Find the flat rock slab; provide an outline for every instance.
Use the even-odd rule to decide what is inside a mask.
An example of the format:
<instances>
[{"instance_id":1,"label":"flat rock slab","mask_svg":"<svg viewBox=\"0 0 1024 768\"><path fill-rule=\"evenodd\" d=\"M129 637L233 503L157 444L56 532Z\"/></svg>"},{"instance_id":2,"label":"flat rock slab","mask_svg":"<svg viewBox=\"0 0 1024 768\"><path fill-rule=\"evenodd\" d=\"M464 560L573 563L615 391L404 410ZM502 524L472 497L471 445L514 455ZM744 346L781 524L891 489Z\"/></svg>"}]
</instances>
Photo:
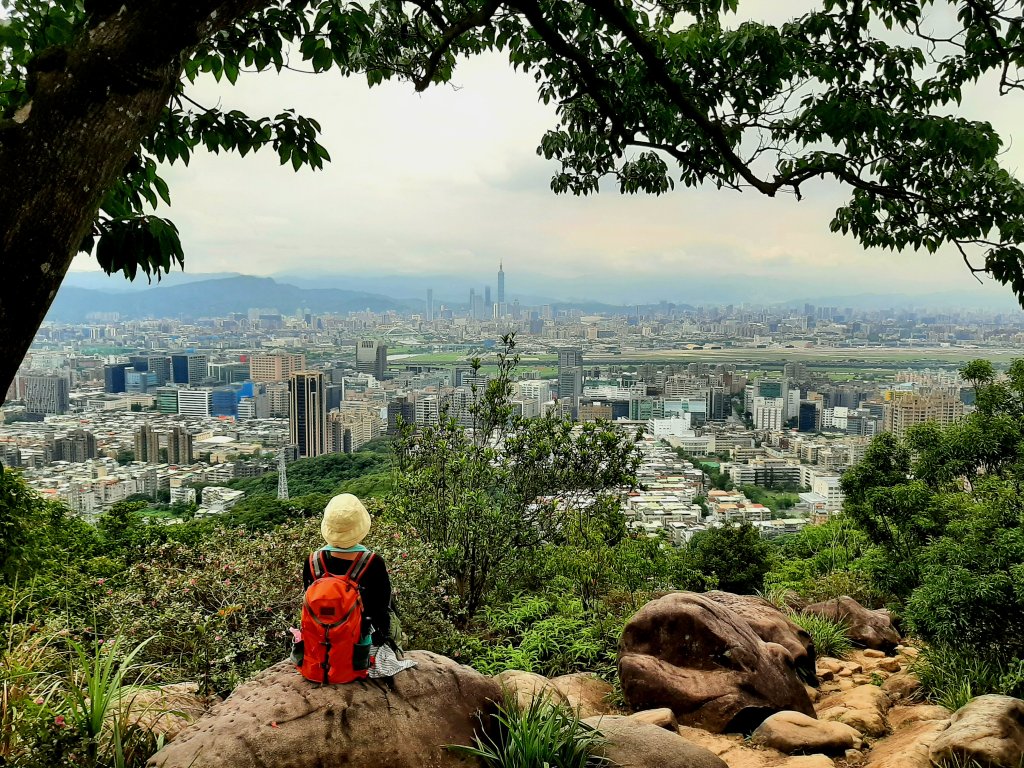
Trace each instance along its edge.
<instances>
[{"instance_id":1,"label":"flat rock slab","mask_svg":"<svg viewBox=\"0 0 1024 768\"><path fill-rule=\"evenodd\" d=\"M948 726L948 720L927 720L908 725L894 735L876 743L868 755L864 768L933 768L930 756L931 745Z\"/></svg>"},{"instance_id":2,"label":"flat rock slab","mask_svg":"<svg viewBox=\"0 0 1024 768\"><path fill-rule=\"evenodd\" d=\"M502 694L498 682L442 656L419 651L406 654L419 665L388 680L361 681L344 685L320 686L303 679L289 662L281 662L240 687L148 761L149 768L345 768L356 766L389 768L464 768L465 762L444 748L446 744L471 745L482 714L485 724Z\"/></svg>"}]
</instances>

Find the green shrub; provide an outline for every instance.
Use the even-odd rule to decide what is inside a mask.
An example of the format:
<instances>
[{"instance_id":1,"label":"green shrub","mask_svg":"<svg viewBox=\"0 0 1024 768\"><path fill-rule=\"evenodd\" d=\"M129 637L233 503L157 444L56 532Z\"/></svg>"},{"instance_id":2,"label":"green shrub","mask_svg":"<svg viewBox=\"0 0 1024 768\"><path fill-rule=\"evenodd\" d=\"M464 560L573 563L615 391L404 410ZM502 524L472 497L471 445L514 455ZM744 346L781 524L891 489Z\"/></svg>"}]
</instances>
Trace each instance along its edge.
<instances>
[{"instance_id":1,"label":"green shrub","mask_svg":"<svg viewBox=\"0 0 1024 768\"><path fill-rule=\"evenodd\" d=\"M485 768L594 768L612 765L600 753L604 740L596 729L583 723L569 708L552 705L545 697L535 697L528 708L520 709L513 697L507 697L494 717L496 735L481 731L476 732L474 747L450 746L449 750L465 756L477 758Z\"/></svg>"},{"instance_id":2,"label":"green shrub","mask_svg":"<svg viewBox=\"0 0 1024 768\"><path fill-rule=\"evenodd\" d=\"M917 675L928 698L954 712L976 696L994 693L1019 697L1024 694L1024 661L1016 660L1006 663L993 660L979 654L972 648L935 645L924 648L911 667L911 671Z\"/></svg>"},{"instance_id":3,"label":"green shrub","mask_svg":"<svg viewBox=\"0 0 1024 768\"><path fill-rule=\"evenodd\" d=\"M827 656L839 659L845 658L854 648L847 634L848 627L844 623L836 622L823 616L793 614L789 617L799 626L810 634L815 645L816 653L820 656Z\"/></svg>"},{"instance_id":4,"label":"green shrub","mask_svg":"<svg viewBox=\"0 0 1024 768\"><path fill-rule=\"evenodd\" d=\"M549 677L581 671L594 671L609 678L614 677L614 664L619 636L624 618L612 613L603 605L588 610L579 599L554 593L517 595L508 605L488 608L479 627L481 636L472 641L466 663L485 674L497 674L510 668L540 673Z\"/></svg>"}]
</instances>

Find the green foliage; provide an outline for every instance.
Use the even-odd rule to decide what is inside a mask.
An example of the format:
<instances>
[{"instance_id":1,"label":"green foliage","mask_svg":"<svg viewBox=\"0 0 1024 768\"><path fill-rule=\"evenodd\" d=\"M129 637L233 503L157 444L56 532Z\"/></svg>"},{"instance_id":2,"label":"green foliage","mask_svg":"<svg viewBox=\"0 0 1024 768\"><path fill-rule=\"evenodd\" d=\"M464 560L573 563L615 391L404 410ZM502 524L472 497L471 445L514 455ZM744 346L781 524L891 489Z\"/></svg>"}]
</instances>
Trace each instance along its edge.
<instances>
[{"instance_id":1,"label":"green foliage","mask_svg":"<svg viewBox=\"0 0 1024 768\"><path fill-rule=\"evenodd\" d=\"M150 670L134 662L145 644L129 648L119 635L106 640L93 633L78 638L57 623L19 623L14 616L25 611L23 607L16 610L12 606L3 635L4 647L0 662L0 763L33 768L140 768L157 748L157 739L130 716L130 704ZM32 601L32 593L22 593L14 602Z\"/></svg>"},{"instance_id":2,"label":"green foliage","mask_svg":"<svg viewBox=\"0 0 1024 768\"><path fill-rule=\"evenodd\" d=\"M782 537L775 541L776 550L771 571L765 577L766 591L791 592L808 602L818 602L848 595L866 605L878 603L879 597L870 579L865 556L871 546L868 537L855 526L850 518L844 515L832 519L822 525L808 526L796 534Z\"/></svg>"},{"instance_id":3,"label":"green foliage","mask_svg":"<svg viewBox=\"0 0 1024 768\"><path fill-rule=\"evenodd\" d=\"M617 498L623 487L635 486L640 457L632 436L595 423L578 425L552 417L526 420L514 414L510 403L512 374L518 362L512 335L504 337L495 375L483 389L473 388L470 402L445 405L438 423L414 430L406 425L395 445L397 468L395 490L389 502L394 519L412 524L439 553L441 570L453 579L467 620L481 609L502 578L517 571L517 562L530 557L545 543L584 546L593 539L611 545L624 535L624 521Z\"/></svg>"},{"instance_id":4,"label":"green foliage","mask_svg":"<svg viewBox=\"0 0 1024 768\"><path fill-rule=\"evenodd\" d=\"M1004 379L997 379L989 363L976 361L964 367L962 375L975 386L977 410L951 426L924 424L910 431L904 443L889 435L874 439L861 463L843 475L848 513L874 546L862 561L877 590L906 602L903 614L911 628L925 640L947 646L969 644L977 654L991 660L1024 659L1024 511L1019 491L1024 465L1019 454L1024 443L1024 361L1014 361Z\"/></svg>"},{"instance_id":5,"label":"green foliage","mask_svg":"<svg viewBox=\"0 0 1024 768\"><path fill-rule=\"evenodd\" d=\"M287 469L290 495L297 496L316 494L335 495L346 483L360 480L371 474L388 472L391 468L391 461L386 443L382 445L368 446L351 454L338 453L297 460L288 464ZM262 495L276 497L278 479L276 471L252 478L241 478L230 481L227 485L232 488L244 491L248 495Z\"/></svg>"},{"instance_id":6,"label":"green foliage","mask_svg":"<svg viewBox=\"0 0 1024 768\"><path fill-rule=\"evenodd\" d=\"M233 85L244 71L277 71L300 62L312 72L359 73L372 86L399 76L421 89L452 80L457 61L490 50L503 52L513 67L533 74L542 101L557 104L557 125L541 139L538 153L561 164L550 185L556 193L593 194L609 183L623 193L665 194L679 184L754 189L768 196L800 191L809 181L829 177L851 193L828 225L870 247L935 251L947 245L977 252L978 268L1023 295L1024 191L1015 176L998 165L1003 141L988 122L966 120L957 114L965 86L994 77L1003 92L1020 88L1020 16L1016 8L988 1L958 5L949 40L933 41L924 31L932 2L822 3L777 25L730 19L738 3L700 0L657 3L458 4L330 3L319 0L247 5L244 12L225 5L202 28L209 36L196 42L186 35L168 55L181 62L182 72L159 119L154 119L132 161L108 191L82 250L96 250L104 269L158 276L183 259L179 237L172 224L151 213L171 196L156 163L187 163L196 150L248 154L268 147L283 165L320 169L329 158L316 121L284 109L271 118L199 104L185 94L185 86L204 74ZM59 69L68 58L88 59L96 53L87 47L96 30L115 21L113 4L3 0L7 16L0 30L0 119L8 120L29 101L35 72ZM142 50L145 40L132 38L127 47ZM188 14L180 21L184 29L197 20Z\"/></svg>"},{"instance_id":7,"label":"green foliage","mask_svg":"<svg viewBox=\"0 0 1024 768\"><path fill-rule=\"evenodd\" d=\"M1017 660L1009 663L977 654L968 646L953 646L938 644L924 648L910 669L920 679L924 690L929 699L953 711L963 706L974 697L987 694L1000 694L1018 697L1024 696L1024 662Z\"/></svg>"},{"instance_id":8,"label":"green foliage","mask_svg":"<svg viewBox=\"0 0 1024 768\"><path fill-rule=\"evenodd\" d=\"M509 695L493 716L494 724L488 729L481 728L477 731L475 747L451 746L447 748L457 754L478 759L485 768L595 768L611 764L600 753L605 742L599 731L583 722L569 709L553 705L542 697L535 697L527 708L520 708L514 698Z\"/></svg>"},{"instance_id":9,"label":"green foliage","mask_svg":"<svg viewBox=\"0 0 1024 768\"><path fill-rule=\"evenodd\" d=\"M790 619L810 634L815 646L815 650L818 655L841 659L845 658L854 648L848 636L848 628L843 622L837 622L825 617L810 614L806 615L791 612Z\"/></svg>"},{"instance_id":10,"label":"green foliage","mask_svg":"<svg viewBox=\"0 0 1024 768\"><path fill-rule=\"evenodd\" d=\"M286 652L289 626L297 626L302 592L301 567L309 552L321 544L318 519L281 524L272 530L251 532L238 529L204 528L198 546L190 541L167 540L119 575L105 580L103 593L95 608L98 623L115 628L133 643L156 635L145 649L144 661L171 661L178 677L199 681L206 691L225 694L247 677L279 660ZM462 647L447 616L459 611L449 582L436 571L436 555L416 535L386 522L377 515L366 544L384 559L390 573L403 628L413 647L424 647L451 654Z\"/></svg>"},{"instance_id":11,"label":"green foliage","mask_svg":"<svg viewBox=\"0 0 1024 768\"><path fill-rule=\"evenodd\" d=\"M466 662L479 671L492 675L511 669L530 671L552 677L573 672L592 671L613 677L618 639L625 617L614 615L606 605L589 611L580 601L552 592L540 594L525 594L517 596L508 604L488 609L484 614L480 623L484 637L470 646Z\"/></svg>"},{"instance_id":12,"label":"green foliage","mask_svg":"<svg viewBox=\"0 0 1024 768\"><path fill-rule=\"evenodd\" d=\"M741 594L751 594L763 588L765 576L771 568L772 548L751 524L745 523L735 526L714 527L696 534L684 550L683 560L695 571L707 577L714 577L718 589Z\"/></svg>"}]
</instances>

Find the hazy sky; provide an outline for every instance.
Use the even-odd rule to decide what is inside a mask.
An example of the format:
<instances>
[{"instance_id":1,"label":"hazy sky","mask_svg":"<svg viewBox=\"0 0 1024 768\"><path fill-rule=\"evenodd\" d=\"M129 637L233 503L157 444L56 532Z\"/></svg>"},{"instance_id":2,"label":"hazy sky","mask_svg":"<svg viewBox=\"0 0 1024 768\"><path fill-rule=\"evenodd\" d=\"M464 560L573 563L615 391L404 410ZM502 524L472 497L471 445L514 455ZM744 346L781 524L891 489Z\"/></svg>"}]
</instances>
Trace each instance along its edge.
<instances>
[{"instance_id":1,"label":"hazy sky","mask_svg":"<svg viewBox=\"0 0 1024 768\"><path fill-rule=\"evenodd\" d=\"M662 197L624 197L611 190L587 199L553 195L548 186L554 166L535 155L543 131L555 125L553 108L539 104L531 76L513 72L501 56L487 55L462 64L454 84L417 95L408 83L390 83L369 90L362 79L293 74L243 75L235 87L204 80L189 92L198 101L270 116L288 106L319 120L333 161L321 173L281 167L271 150L246 158L197 154L190 165L165 169L174 202L169 214L182 231L188 272L231 271L264 275L282 272L333 272L373 275L420 273L491 275L501 259L507 271L545 275L575 286L574 295L584 294L589 276L622 281L624 302L641 299L628 290L631 282L677 284L697 275L752 281L767 277L791 280L797 296L807 287L839 294L868 290L918 292L956 288L979 292L954 251L935 255L864 250L851 239L829 233L827 223L844 196L829 182L808 186L800 203L787 194L773 200L755 194L683 188ZM1024 115L1024 96L997 97L992 87L970 94L962 114L992 120L1009 144ZM1011 144L1005 164L1015 170L1024 150ZM95 269L93 261L79 256L74 269ZM746 2L749 13L780 5Z\"/></svg>"}]
</instances>

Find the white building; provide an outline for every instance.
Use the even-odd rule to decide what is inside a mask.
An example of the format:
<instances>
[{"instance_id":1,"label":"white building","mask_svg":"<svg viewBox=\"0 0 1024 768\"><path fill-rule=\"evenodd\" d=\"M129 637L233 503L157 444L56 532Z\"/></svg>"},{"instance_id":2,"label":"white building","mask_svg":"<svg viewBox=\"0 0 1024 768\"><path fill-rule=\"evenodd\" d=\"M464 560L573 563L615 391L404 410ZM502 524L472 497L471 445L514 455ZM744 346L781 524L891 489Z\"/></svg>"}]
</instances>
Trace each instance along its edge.
<instances>
[{"instance_id":1,"label":"white building","mask_svg":"<svg viewBox=\"0 0 1024 768\"><path fill-rule=\"evenodd\" d=\"M213 390L207 388L185 389L178 389L178 414L197 417L209 417L211 414Z\"/></svg>"}]
</instances>

